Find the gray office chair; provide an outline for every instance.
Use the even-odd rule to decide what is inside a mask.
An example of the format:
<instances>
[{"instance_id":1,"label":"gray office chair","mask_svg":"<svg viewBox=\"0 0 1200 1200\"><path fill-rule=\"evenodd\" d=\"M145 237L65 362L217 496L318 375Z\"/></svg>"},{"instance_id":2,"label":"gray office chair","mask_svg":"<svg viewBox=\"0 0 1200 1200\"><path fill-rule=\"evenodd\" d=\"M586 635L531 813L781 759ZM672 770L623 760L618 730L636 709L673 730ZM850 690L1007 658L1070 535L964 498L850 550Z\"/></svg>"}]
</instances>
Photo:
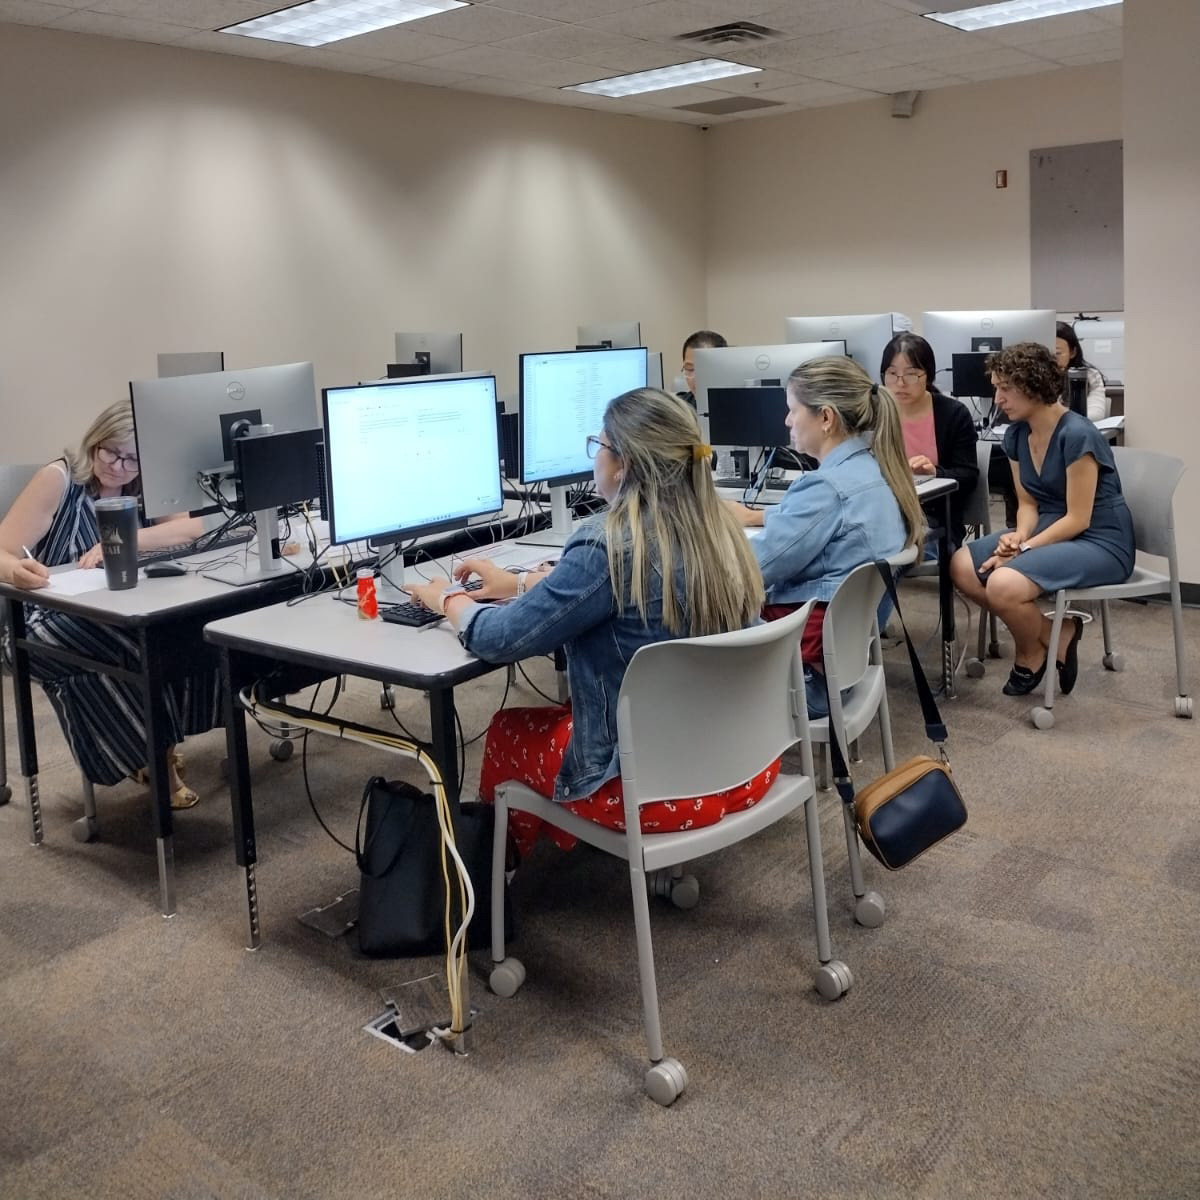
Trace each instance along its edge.
<instances>
[{"instance_id":1,"label":"gray office chair","mask_svg":"<svg viewBox=\"0 0 1200 1200\"><path fill-rule=\"evenodd\" d=\"M40 464L9 464L0 466L0 519L1 521L17 497L40 468ZM3 677L6 670L2 654L0 657L0 690L0 805L7 803L11 797L11 788L7 780L7 761ZM0 613L0 638L6 638L8 630L7 605Z\"/></svg>"},{"instance_id":2,"label":"gray office chair","mask_svg":"<svg viewBox=\"0 0 1200 1200\"><path fill-rule=\"evenodd\" d=\"M1184 639L1180 583L1174 535L1173 496L1185 466L1179 458L1152 451L1125 447L1112 448L1125 498L1132 515L1136 548L1139 553L1165 559L1168 571L1166 575L1137 565L1124 583L1098 587L1058 590L1054 595L1055 602L1048 655L1056 662L1063 619L1069 606L1085 601L1099 601L1104 645L1103 667L1119 673L1124 665L1121 655L1113 649L1108 601L1169 593L1172 616L1177 683L1174 711L1178 718L1191 719L1194 708L1184 680ZM1042 731L1053 727L1057 671L1047 670L1043 703L1030 709L1032 724Z\"/></svg>"},{"instance_id":3,"label":"gray office chair","mask_svg":"<svg viewBox=\"0 0 1200 1200\"><path fill-rule=\"evenodd\" d=\"M832 960L803 680L797 646L812 605L805 605L784 619L725 634L653 644L639 649L627 669L618 701L617 725L627 833L604 828L510 780L497 788L493 854L492 991L505 998L514 995L525 979L525 968L516 958L505 958L502 899L509 810L526 811L629 864L644 1018L651 1065L645 1076L645 1090L656 1103L669 1106L687 1086L687 1071L676 1059L664 1057L647 896L660 872L678 878L685 862L737 843L803 808L820 967L815 976L815 988L827 999L837 999L853 984L846 964ZM674 833L642 834L639 809L645 803L713 793L750 779L795 743L800 742L803 775L781 774L755 807L727 816L714 825Z\"/></svg>"},{"instance_id":4,"label":"gray office chair","mask_svg":"<svg viewBox=\"0 0 1200 1200\"><path fill-rule=\"evenodd\" d=\"M829 785L825 747L829 744L831 725L839 731L843 745L851 747L851 755L857 762L856 743L874 720L878 721L885 770L890 770L895 764L885 677L876 613L885 590L883 580L873 562L856 567L842 582L825 612L822 631L823 656L830 711L829 718L810 718L810 738L821 747L820 788L827 791ZM865 888L857 831L852 811L842 805L856 922L871 929L883 923L887 909L881 894ZM914 562L917 551L911 547L890 561L894 569Z\"/></svg>"}]
</instances>

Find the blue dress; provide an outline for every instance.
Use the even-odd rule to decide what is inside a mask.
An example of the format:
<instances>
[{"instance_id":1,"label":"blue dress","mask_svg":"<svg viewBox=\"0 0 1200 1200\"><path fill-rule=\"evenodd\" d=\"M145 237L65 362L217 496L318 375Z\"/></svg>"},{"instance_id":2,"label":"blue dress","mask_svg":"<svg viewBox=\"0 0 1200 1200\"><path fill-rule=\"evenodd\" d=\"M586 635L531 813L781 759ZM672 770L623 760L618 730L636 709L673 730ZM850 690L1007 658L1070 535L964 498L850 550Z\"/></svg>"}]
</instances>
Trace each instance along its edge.
<instances>
[{"instance_id":1,"label":"blue dress","mask_svg":"<svg viewBox=\"0 0 1200 1200\"><path fill-rule=\"evenodd\" d=\"M1065 588L1100 586L1124 582L1132 572L1135 558L1132 518L1124 499L1111 447L1093 423L1077 413L1066 410L1050 437L1040 474L1034 467L1029 448L1029 425L1024 422L1013 423L1004 434L1003 449L1008 458L1018 463L1021 485L1037 504L1038 516L1034 536L1067 514L1067 467L1089 453L1099 468L1090 526L1074 539L1034 548L1009 559L1003 565L1021 572L1047 592ZM995 552L1000 532L968 544L976 570Z\"/></svg>"}]
</instances>

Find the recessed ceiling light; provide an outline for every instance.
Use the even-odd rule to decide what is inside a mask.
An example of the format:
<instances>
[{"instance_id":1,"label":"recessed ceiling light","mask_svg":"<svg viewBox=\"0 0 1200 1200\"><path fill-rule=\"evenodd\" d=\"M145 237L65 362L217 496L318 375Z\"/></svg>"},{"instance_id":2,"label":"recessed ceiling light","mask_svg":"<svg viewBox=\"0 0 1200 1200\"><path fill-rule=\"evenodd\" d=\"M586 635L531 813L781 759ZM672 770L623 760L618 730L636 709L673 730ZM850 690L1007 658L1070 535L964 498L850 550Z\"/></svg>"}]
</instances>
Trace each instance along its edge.
<instances>
[{"instance_id":1,"label":"recessed ceiling light","mask_svg":"<svg viewBox=\"0 0 1200 1200\"><path fill-rule=\"evenodd\" d=\"M950 12L930 12L921 14L927 18L966 31L972 31L1077 12L1121 3L1121 0L1006 0L1001 3L988 4Z\"/></svg>"},{"instance_id":2,"label":"recessed ceiling light","mask_svg":"<svg viewBox=\"0 0 1200 1200\"><path fill-rule=\"evenodd\" d=\"M318 46L467 6L467 0L307 0L301 3L220 29L216 31L305 46Z\"/></svg>"},{"instance_id":3,"label":"recessed ceiling light","mask_svg":"<svg viewBox=\"0 0 1200 1200\"><path fill-rule=\"evenodd\" d=\"M615 98L684 86L758 71L762 69L724 60L709 58L637 73L617 76L569 86L559 90L572 90Z\"/></svg>"}]
</instances>

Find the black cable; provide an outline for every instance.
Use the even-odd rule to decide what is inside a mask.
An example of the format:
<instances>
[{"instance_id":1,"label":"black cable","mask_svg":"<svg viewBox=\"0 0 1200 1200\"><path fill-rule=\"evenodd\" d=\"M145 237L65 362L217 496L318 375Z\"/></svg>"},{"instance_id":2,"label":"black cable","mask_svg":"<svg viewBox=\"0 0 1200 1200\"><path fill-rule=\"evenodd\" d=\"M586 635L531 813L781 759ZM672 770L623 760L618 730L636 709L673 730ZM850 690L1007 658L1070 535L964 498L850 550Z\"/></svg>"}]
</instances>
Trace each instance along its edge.
<instances>
[{"instance_id":1,"label":"black cable","mask_svg":"<svg viewBox=\"0 0 1200 1200\"><path fill-rule=\"evenodd\" d=\"M306 797L315 818L328 837L353 856L355 849L342 841L330 828L322 817L317 807L312 792L308 773L307 754L307 746L311 730L303 730L301 737L301 765ZM341 691L341 676L335 679L334 698L321 716L328 716ZM325 681L321 681L315 689L309 710L310 714L315 713L316 702Z\"/></svg>"},{"instance_id":2,"label":"black cable","mask_svg":"<svg viewBox=\"0 0 1200 1200\"><path fill-rule=\"evenodd\" d=\"M551 704L558 705L562 702L557 699L550 697L544 692L531 680L521 664L516 664L517 669L530 687L540 696Z\"/></svg>"}]
</instances>

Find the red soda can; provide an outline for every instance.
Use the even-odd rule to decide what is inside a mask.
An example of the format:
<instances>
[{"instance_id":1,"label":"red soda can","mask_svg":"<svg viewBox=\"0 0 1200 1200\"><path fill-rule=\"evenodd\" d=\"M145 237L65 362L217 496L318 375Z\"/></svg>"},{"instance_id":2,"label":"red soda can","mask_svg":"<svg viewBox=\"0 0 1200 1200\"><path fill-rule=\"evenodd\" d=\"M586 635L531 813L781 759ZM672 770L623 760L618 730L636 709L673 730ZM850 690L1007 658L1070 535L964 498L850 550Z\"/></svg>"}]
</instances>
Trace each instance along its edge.
<instances>
[{"instance_id":1,"label":"red soda can","mask_svg":"<svg viewBox=\"0 0 1200 1200\"><path fill-rule=\"evenodd\" d=\"M376 619L378 615L378 606L373 568L362 568L357 571L356 577L357 583L357 608L359 619Z\"/></svg>"}]
</instances>

